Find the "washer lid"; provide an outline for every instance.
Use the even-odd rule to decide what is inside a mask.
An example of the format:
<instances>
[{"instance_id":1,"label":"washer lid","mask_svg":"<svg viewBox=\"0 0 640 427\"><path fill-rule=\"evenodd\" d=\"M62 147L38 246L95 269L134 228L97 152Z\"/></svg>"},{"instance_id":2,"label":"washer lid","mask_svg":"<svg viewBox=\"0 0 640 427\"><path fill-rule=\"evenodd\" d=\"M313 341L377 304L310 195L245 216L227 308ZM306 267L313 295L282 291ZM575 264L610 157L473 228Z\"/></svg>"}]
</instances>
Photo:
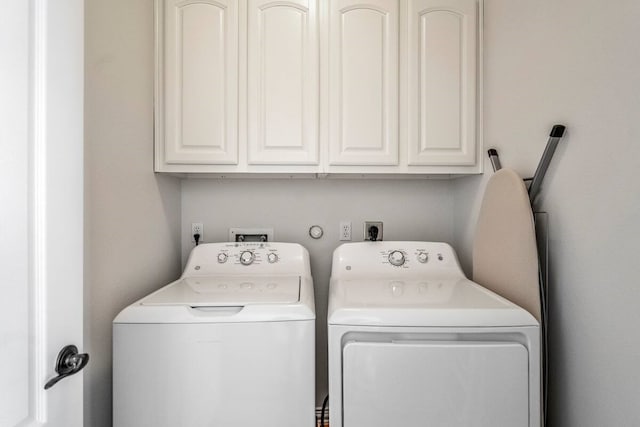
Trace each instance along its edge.
<instances>
[{"instance_id":1,"label":"washer lid","mask_svg":"<svg viewBox=\"0 0 640 427\"><path fill-rule=\"evenodd\" d=\"M331 282L330 304L328 322L335 325L402 326L513 326L537 325L538 323L528 312L485 288L467 279L439 278L418 279L413 278L405 280L375 279L338 280Z\"/></svg>"},{"instance_id":2,"label":"washer lid","mask_svg":"<svg viewBox=\"0 0 640 427\"><path fill-rule=\"evenodd\" d=\"M144 298L140 303L145 306L164 306L183 305L193 307L211 307L244 306L256 304L286 304L297 303L300 299L300 276L263 277L247 276L215 276L213 277L187 277L177 281Z\"/></svg>"}]
</instances>

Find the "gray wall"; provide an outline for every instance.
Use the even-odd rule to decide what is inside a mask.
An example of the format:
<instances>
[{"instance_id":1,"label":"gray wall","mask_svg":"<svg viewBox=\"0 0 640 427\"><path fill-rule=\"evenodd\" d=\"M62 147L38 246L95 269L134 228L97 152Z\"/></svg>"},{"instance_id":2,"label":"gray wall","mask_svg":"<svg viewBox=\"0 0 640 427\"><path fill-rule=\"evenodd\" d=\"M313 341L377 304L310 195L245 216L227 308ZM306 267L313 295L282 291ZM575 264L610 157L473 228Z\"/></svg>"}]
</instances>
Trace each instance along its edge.
<instances>
[{"instance_id":1,"label":"gray wall","mask_svg":"<svg viewBox=\"0 0 640 427\"><path fill-rule=\"evenodd\" d=\"M637 0L597 1L571 0L485 0L485 145L498 148L504 166L514 167L522 176L531 176L540 157L552 124L558 122L567 124L568 132L557 152L544 184L541 207L550 213L551 299L551 425L565 427L640 426L638 399L640 392L640 335L637 330L640 323L640 264L637 260L640 234L640 181L637 174L640 169L640 5ZM454 182L456 244L466 265L470 265L470 248L478 204L486 178L477 177Z\"/></svg>"},{"instance_id":2,"label":"gray wall","mask_svg":"<svg viewBox=\"0 0 640 427\"><path fill-rule=\"evenodd\" d=\"M251 179L219 180L194 179L182 181L182 253L184 262L192 246L190 223L202 222L204 226L205 242L227 241L229 227L273 227L276 241L300 243L309 250L316 294L317 326L317 399L320 405L327 391L326 318L328 288L333 250L339 245L339 224L342 219L352 221L352 241L363 241L363 221L368 220L382 220L384 240L427 240L451 242L453 221L451 214L453 207L452 182L440 180L335 180L331 179L317 180L300 179L296 180ZM307 231L315 223L324 229L324 237L314 241Z\"/></svg>"},{"instance_id":3,"label":"gray wall","mask_svg":"<svg viewBox=\"0 0 640 427\"><path fill-rule=\"evenodd\" d=\"M85 190L86 194L85 265L85 349L90 352L91 360L85 372L85 426L90 427L111 427L111 321L122 308L177 276L180 271L179 221L180 217L180 181L173 178L154 175L152 166L153 148L153 0L87 0L85 9L86 59L85 128Z\"/></svg>"}]
</instances>

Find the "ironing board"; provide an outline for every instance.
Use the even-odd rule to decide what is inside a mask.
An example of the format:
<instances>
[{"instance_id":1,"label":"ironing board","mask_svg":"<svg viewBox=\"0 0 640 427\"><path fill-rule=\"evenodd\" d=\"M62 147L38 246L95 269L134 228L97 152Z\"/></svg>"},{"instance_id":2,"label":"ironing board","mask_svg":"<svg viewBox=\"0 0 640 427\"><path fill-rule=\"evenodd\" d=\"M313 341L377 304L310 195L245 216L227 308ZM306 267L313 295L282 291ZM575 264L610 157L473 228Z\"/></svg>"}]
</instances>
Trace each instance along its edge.
<instances>
[{"instance_id":1,"label":"ironing board","mask_svg":"<svg viewBox=\"0 0 640 427\"><path fill-rule=\"evenodd\" d=\"M530 312L540 322L541 320L541 307L539 281L539 270L534 221L528 192L522 179L515 171L505 168L497 171L490 179L487 185L478 220L473 249L473 280Z\"/></svg>"}]
</instances>

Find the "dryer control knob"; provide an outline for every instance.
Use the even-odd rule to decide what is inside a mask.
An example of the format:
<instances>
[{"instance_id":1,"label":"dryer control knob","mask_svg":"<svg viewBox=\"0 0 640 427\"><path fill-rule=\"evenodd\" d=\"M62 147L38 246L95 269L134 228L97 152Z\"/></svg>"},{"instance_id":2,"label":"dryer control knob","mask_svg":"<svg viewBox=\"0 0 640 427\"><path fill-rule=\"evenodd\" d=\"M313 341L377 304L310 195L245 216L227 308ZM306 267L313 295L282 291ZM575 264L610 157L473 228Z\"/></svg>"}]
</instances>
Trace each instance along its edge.
<instances>
[{"instance_id":1,"label":"dryer control knob","mask_svg":"<svg viewBox=\"0 0 640 427\"><path fill-rule=\"evenodd\" d=\"M267 255L267 259L269 263L274 263L278 261L278 255L275 253L270 253Z\"/></svg>"},{"instance_id":2,"label":"dryer control knob","mask_svg":"<svg viewBox=\"0 0 640 427\"><path fill-rule=\"evenodd\" d=\"M226 253L225 253L222 252L217 255L217 261L220 263L224 263L227 261L228 257Z\"/></svg>"},{"instance_id":3,"label":"dryer control knob","mask_svg":"<svg viewBox=\"0 0 640 427\"><path fill-rule=\"evenodd\" d=\"M248 265L252 264L255 258L255 255L250 251L243 251L240 255L240 263L243 265Z\"/></svg>"},{"instance_id":4,"label":"dryer control knob","mask_svg":"<svg viewBox=\"0 0 640 427\"><path fill-rule=\"evenodd\" d=\"M421 263L426 263L428 260L428 254L424 252L420 252L417 256L418 261Z\"/></svg>"},{"instance_id":5,"label":"dryer control knob","mask_svg":"<svg viewBox=\"0 0 640 427\"><path fill-rule=\"evenodd\" d=\"M395 266L402 266L405 262L405 258L404 253L398 250L394 250L389 254L388 259L391 264Z\"/></svg>"}]
</instances>

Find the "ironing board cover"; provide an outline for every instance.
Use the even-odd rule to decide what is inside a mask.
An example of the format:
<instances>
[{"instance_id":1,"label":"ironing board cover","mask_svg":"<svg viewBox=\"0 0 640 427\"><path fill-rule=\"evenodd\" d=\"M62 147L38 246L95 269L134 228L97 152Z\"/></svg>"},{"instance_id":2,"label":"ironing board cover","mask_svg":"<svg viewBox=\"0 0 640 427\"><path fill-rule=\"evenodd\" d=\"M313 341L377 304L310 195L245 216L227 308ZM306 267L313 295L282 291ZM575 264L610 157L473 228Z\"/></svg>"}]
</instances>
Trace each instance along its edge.
<instances>
[{"instance_id":1,"label":"ironing board cover","mask_svg":"<svg viewBox=\"0 0 640 427\"><path fill-rule=\"evenodd\" d=\"M528 194L524 182L516 172L510 169L500 169L490 179L487 185L478 220L473 249L473 280L527 310L540 322L541 318L541 306L539 289L538 260L534 221Z\"/></svg>"}]
</instances>

